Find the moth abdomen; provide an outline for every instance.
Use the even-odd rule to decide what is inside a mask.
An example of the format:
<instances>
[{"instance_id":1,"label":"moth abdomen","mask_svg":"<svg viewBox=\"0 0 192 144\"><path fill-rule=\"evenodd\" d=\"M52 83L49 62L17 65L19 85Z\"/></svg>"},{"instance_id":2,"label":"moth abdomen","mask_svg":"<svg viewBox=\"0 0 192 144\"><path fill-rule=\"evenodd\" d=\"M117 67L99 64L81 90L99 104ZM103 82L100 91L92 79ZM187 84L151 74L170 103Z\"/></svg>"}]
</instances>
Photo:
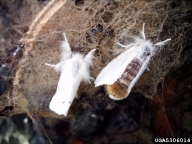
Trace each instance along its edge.
<instances>
[{"instance_id":1,"label":"moth abdomen","mask_svg":"<svg viewBox=\"0 0 192 144\"><path fill-rule=\"evenodd\" d=\"M130 84L137 75L139 72L142 66L142 63L140 59L136 58L134 58L127 66L125 70L119 79L117 79L117 81L111 85L107 85L107 90L109 94L109 97L113 99L118 100L122 99L128 96L128 91L127 91Z\"/></svg>"},{"instance_id":2,"label":"moth abdomen","mask_svg":"<svg viewBox=\"0 0 192 144\"><path fill-rule=\"evenodd\" d=\"M127 88L128 88L128 87L132 81L136 76L141 68L142 64L142 63L139 59L135 58L128 64L128 65L125 70L121 76L117 81L118 82L123 86Z\"/></svg>"}]
</instances>

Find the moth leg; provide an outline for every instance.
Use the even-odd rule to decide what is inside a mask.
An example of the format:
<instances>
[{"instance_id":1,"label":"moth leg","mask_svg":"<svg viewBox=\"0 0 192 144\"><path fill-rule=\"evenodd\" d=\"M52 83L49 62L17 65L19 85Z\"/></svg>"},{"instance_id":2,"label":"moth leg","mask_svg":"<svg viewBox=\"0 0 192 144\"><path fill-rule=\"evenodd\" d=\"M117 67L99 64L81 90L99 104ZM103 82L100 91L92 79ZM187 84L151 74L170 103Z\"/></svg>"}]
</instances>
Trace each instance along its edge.
<instances>
[{"instance_id":1,"label":"moth leg","mask_svg":"<svg viewBox=\"0 0 192 144\"><path fill-rule=\"evenodd\" d=\"M159 42L153 45L160 46L166 45L164 44L172 39L166 39L166 40Z\"/></svg>"},{"instance_id":2,"label":"moth leg","mask_svg":"<svg viewBox=\"0 0 192 144\"><path fill-rule=\"evenodd\" d=\"M136 44L134 43L128 45L124 45L118 42L117 41L118 46L119 44L120 46L125 48L128 49L132 46Z\"/></svg>"},{"instance_id":3,"label":"moth leg","mask_svg":"<svg viewBox=\"0 0 192 144\"><path fill-rule=\"evenodd\" d=\"M50 64L46 63L44 64L48 66L49 66L53 68L54 68L54 69L56 72L60 72L62 67L62 63L59 63L55 65Z\"/></svg>"},{"instance_id":4,"label":"moth leg","mask_svg":"<svg viewBox=\"0 0 192 144\"><path fill-rule=\"evenodd\" d=\"M122 47L127 47L127 46L122 44L118 42L116 43Z\"/></svg>"},{"instance_id":5,"label":"moth leg","mask_svg":"<svg viewBox=\"0 0 192 144\"><path fill-rule=\"evenodd\" d=\"M52 65L52 64L45 63L45 65L49 66L54 68L56 65Z\"/></svg>"},{"instance_id":6,"label":"moth leg","mask_svg":"<svg viewBox=\"0 0 192 144\"><path fill-rule=\"evenodd\" d=\"M92 80L94 80L94 78L92 77L89 78Z\"/></svg>"},{"instance_id":7,"label":"moth leg","mask_svg":"<svg viewBox=\"0 0 192 144\"><path fill-rule=\"evenodd\" d=\"M143 23L143 31L142 29L141 33L144 39L146 39L144 31L145 23Z\"/></svg>"}]
</instances>

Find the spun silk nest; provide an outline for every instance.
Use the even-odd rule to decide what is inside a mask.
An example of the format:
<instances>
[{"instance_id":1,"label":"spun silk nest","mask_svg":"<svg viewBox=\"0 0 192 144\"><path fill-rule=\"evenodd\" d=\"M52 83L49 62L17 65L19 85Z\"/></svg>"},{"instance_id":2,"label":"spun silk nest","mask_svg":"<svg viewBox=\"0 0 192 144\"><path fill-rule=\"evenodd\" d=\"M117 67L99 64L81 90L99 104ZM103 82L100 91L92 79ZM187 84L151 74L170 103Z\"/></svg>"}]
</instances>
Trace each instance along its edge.
<instances>
[{"instance_id":1,"label":"spun silk nest","mask_svg":"<svg viewBox=\"0 0 192 144\"><path fill-rule=\"evenodd\" d=\"M151 98L157 90L158 83L163 83L165 76L170 70L181 66L178 61L185 46L190 40L185 37L191 32L191 27L188 23L188 13L192 8L188 6L187 2L159 0L110 0L54 0L46 1L35 9L38 2L33 3L29 0L20 4L22 11L19 18L14 21L19 21L19 26L15 27L13 26L16 31L21 34L20 38L16 40L25 45L22 57L14 67L17 67L12 75L13 79L12 86L6 91L2 97L6 98L3 105L12 104L18 111L21 110L30 113L39 113L44 110L43 115L55 115L48 110L49 103L56 90L59 75L49 68L44 65L45 62L56 64L60 59L60 46L63 39L63 32L65 32L72 50L86 54L92 49L97 48L94 61L94 66L91 70L91 75L95 78L102 69L105 66L114 58L125 50L116 44L118 42L125 44L132 42L134 36L140 36L140 32L142 28L143 23L146 23L145 28L146 39L150 39L155 43L170 38L172 39L158 55L154 57L149 67L150 71L145 71L135 86L132 91L141 93L145 96ZM95 88L92 80L92 85L87 85L82 82L78 92L79 97L85 94L93 100L97 98L96 94L100 88ZM14 44L7 42L6 46L11 49ZM18 29L23 26L27 27L27 31L21 31L24 29ZM4 47L6 43L2 43L1 46ZM186 22L181 21L184 17ZM6 53L2 48L2 52Z\"/></svg>"}]
</instances>

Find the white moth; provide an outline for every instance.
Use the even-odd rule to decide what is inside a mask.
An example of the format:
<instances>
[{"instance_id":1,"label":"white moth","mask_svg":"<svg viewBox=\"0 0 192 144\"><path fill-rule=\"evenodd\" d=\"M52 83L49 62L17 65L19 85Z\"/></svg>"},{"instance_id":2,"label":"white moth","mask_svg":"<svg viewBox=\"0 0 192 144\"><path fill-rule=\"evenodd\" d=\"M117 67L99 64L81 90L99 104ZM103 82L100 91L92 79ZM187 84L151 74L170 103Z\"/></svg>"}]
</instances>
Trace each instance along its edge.
<instances>
[{"instance_id":1,"label":"white moth","mask_svg":"<svg viewBox=\"0 0 192 144\"><path fill-rule=\"evenodd\" d=\"M45 63L45 65L52 67L58 72L62 72L60 77L55 95L53 96L51 101L49 105L49 108L57 114L66 116L71 105L76 95L79 86L82 80L86 82L91 82L88 80L92 78L90 77L89 72L89 68L92 64L92 61L94 57L94 53L95 49L94 49L88 53L85 57L82 54L78 53L73 53L72 54L71 49L64 32L64 35L65 39L62 43L61 48L62 48L61 59L59 63L55 65L53 65Z\"/></svg>"},{"instance_id":2,"label":"white moth","mask_svg":"<svg viewBox=\"0 0 192 144\"><path fill-rule=\"evenodd\" d=\"M168 39L164 41L153 44L150 40L146 40L145 36L144 29L145 24L143 24L143 30L141 31L142 37L143 38L137 38L139 37L134 38L134 42L130 44L126 45L123 45L119 43L118 44L126 49L126 51L121 54L116 58L109 63L100 73L97 77L95 81L95 85L96 87L102 85L107 85L107 90L109 94L109 97L115 100L120 100L126 98L129 94L131 90L140 77L147 67L151 59L151 57L155 55L158 51L157 47L161 48L167 42L171 40L172 39Z\"/></svg>"}]
</instances>

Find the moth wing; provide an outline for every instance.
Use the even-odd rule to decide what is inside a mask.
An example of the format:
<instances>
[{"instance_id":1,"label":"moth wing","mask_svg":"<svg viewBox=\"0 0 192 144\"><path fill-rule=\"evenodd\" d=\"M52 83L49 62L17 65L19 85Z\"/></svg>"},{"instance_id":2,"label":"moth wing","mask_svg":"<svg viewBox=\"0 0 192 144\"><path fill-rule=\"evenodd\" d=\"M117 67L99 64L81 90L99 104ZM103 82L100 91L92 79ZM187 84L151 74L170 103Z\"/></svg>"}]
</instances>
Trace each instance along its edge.
<instances>
[{"instance_id":1,"label":"moth wing","mask_svg":"<svg viewBox=\"0 0 192 144\"><path fill-rule=\"evenodd\" d=\"M89 70L90 66L94 65L93 64L93 61L95 49L91 50L84 58L81 66L81 71L80 69L79 73L81 76L83 81L90 83L90 79L94 79L91 77L90 76L90 71Z\"/></svg>"},{"instance_id":2,"label":"moth wing","mask_svg":"<svg viewBox=\"0 0 192 144\"><path fill-rule=\"evenodd\" d=\"M52 111L60 115L63 113L61 107L61 103L59 102L59 98L57 93L55 93L55 94L52 98L51 103L50 101L49 107Z\"/></svg>"},{"instance_id":3,"label":"moth wing","mask_svg":"<svg viewBox=\"0 0 192 144\"><path fill-rule=\"evenodd\" d=\"M77 91L80 84L81 80L77 75L73 75L73 71L72 73L73 68L73 64L71 60L67 60L65 64L63 69L62 70L60 78L58 84L56 92L51 101L49 107L51 110L60 115L64 115L66 116L71 105L75 97Z\"/></svg>"},{"instance_id":4,"label":"moth wing","mask_svg":"<svg viewBox=\"0 0 192 144\"><path fill-rule=\"evenodd\" d=\"M110 85L114 83L122 74L125 70L127 66L133 59L137 54L138 50L139 50L136 45L134 45L128 50L127 50L121 54L116 58L109 63L100 73L97 77L94 83L96 87L105 84Z\"/></svg>"}]
</instances>

